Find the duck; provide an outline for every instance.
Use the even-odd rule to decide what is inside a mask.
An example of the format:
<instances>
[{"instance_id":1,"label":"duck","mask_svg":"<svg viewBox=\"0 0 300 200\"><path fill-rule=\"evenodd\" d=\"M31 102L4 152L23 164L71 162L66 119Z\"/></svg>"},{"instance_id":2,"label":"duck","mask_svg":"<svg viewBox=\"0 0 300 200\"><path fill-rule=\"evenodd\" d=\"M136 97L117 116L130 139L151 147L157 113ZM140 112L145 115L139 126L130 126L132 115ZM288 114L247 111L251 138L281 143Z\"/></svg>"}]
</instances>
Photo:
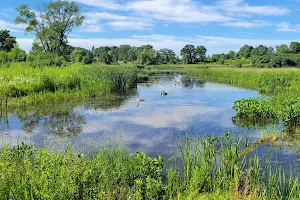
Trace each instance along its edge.
<instances>
[{"instance_id":1,"label":"duck","mask_svg":"<svg viewBox=\"0 0 300 200\"><path fill-rule=\"evenodd\" d=\"M161 96L165 96L169 94L164 91L162 91L161 94Z\"/></svg>"},{"instance_id":2,"label":"duck","mask_svg":"<svg viewBox=\"0 0 300 200\"><path fill-rule=\"evenodd\" d=\"M143 99L138 97L140 96L138 94L136 100L138 102L142 102L146 100Z\"/></svg>"}]
</instances>

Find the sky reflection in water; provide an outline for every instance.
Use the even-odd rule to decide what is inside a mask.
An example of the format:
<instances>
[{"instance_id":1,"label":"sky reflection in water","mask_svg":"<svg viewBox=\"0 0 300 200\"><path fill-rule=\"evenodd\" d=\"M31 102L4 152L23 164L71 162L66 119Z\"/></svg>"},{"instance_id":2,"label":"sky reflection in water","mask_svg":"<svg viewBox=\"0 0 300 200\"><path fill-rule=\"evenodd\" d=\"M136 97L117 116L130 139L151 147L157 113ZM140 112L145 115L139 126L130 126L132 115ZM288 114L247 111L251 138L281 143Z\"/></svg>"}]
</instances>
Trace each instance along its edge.
<instances>
[{"instance_id":1,"label":"sky reflection in water","mask_svg":"<svg viewBox=\"0 0 300 200\"><path fill-rule=\"evenodd\" d=\"M102 145L111 145L124 143L129 152L143 151L150 155L155 155L160 154L166 157L172 156L177 150L177 142L186 134L195 137L199 135L221 135L226 132L229 132L238 138L242 135L248 135L251 139L259 138L259 130L247 129L234 125L232 121L235 112L231 107L235 101L243 98L256 97L260 96L256 91L246 90L225 85L207 82L203 82L196 79L185 79L184 85L174 85L175 80L179 81L180 77L167 75L154 84L138 84L137 91L140 97L145 99L145 102L140 102L138 106L135 95L127 97L123 102L118 104L112 108L101 109L102 103L95 101L88 104L80 104L76 106L72 106L61 111L59 109L48 113L36 112L34 114L30 112L21 117L15 114L10 114L9 119L9 131L7 128L2 134L0 140L0 145L9 144L14 145L23 141L34 144L38 147L46 147L53 150L60 149L64 149L68 146L76 150L83 151L88 151L97 148ZM294 159L292 155L288 154L284 151L278 151L276 155L285 160ZM164 97L159 96L161 91L165 91L169 94Z\"/></svg>"}]
</instances>

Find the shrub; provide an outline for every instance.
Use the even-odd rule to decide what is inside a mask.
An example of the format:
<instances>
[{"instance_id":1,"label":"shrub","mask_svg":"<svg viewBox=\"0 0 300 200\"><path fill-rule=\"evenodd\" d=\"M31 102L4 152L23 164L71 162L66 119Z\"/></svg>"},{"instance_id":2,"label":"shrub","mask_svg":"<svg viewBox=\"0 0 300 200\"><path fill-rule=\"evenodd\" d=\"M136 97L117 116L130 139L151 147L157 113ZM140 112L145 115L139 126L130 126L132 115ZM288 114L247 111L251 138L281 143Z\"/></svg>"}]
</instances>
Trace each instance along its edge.
<instances>
[{"instance_id":1,"label":"shrub","mask_svg":"<svg viewBox=\"0 0 300 200\"><path fill-rule=\"evenodd\" d=\"M35 67L53 66L61 66L66 63L66 61L64 57L60 56L56 56L55 54L46 52L39 52L41 53L32 54L32 53L28 55L26 61L31 65Z\"/></svg>"},{"instance_id":2,"label":"shrub","mask_svg":"<svg viewBox=\"0 0 300 200\"><path fill-rule=\"evenodd\" d=\"M25 51L21 50L18 46L15 46L15 48L14 46L8 54L8 60L14 62L24 62L26 59L26 55Z\"/></svg>"}]
</instances>

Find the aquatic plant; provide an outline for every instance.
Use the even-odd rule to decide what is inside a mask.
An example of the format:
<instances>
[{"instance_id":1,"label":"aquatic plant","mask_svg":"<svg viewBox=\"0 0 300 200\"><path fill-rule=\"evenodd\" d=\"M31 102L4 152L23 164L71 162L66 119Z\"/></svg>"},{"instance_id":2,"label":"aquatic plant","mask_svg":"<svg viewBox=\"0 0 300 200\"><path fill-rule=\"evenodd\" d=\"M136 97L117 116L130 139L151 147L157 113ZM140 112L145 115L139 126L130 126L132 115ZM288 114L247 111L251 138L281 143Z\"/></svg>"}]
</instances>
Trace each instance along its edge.
<instances>
[{"instance_id":1,"label":"aquatic plant","mask_svg":"<svg viewBox=\"0 0 300 200\"><path fill-rule=\"evenodd\" d=\"M286 175L281 167L262 159L253 153L241 154L244 146L249 144L240 140L236 141L228 134L220 137L211 136L207 137L201 137L197 139L186 138L185 142L180 142L181 157L176 161L169 164L160 156L153 158L141 152L130 156L122 147L110 150L103 148L96 154L79 154L71 151L59 152L54 153L44 149L40 149L24 144L13 147L7 146L0 150L0 195L2 199L199 199L203 198L226 199L296 199L300 197L300 190L297 177L292 174ZM179 166L184 166L181 174Z\"/></svg>"},{"instance_id":2,"label":"aquatic plant","mask_svg":"<svg viewBox=\"0 0 300 200\"><path fill-rule=\"evenodd\" d=\"M276 113L273 109L268 103L268 100L266 99L259 99L252 98L248 99L243 99L236 101L232 107L236 110L236 113L237 115L251 118L251 117L256 118L274 118L276 117Z\"/></svg>"}]
</instances>

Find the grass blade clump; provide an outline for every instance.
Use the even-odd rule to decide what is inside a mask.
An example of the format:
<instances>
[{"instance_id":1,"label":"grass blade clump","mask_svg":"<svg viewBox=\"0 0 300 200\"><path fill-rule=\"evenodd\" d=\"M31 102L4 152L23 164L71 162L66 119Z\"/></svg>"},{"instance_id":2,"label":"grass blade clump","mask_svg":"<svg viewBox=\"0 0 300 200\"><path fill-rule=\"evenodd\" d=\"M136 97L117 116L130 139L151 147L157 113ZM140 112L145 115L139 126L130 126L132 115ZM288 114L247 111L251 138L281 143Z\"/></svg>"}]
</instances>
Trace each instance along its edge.
<instances>
[{"instance_id":1,"label":"grass blade clump","mask_svg":"<svg viewBox=\"0 0 300 200\"><path fill-rule=\"evenodd\" d=\"M33 103L44 101L50 101L74 99L74 98L81 99L91 97L95 97L103 95L117 94L124 93L134 86L135 86L137 74L135 68L131 66L116 66L98 65L89 66L74 64L67 67L44 67L34 68L21 63L15 63L9 68L0 68L0 95L9 98L10 104Z\"/></svg>"},{"instance_id":2,"label":"grass blade clump","mask_svg":"<svg viewBox=\"0 0 300 200\"><path fill-rule=\"evenodd\" d=\"M295 199L299 198L300 190L297 177L292 174L286 175L279 165L263 160L253 152L241 157L243 146L241 140L235 141L228 133L221 137L201 137L197 139L186 138L185 143L180 143L181 157L177 163L184 168L182 174L177 166L169 167L161 156L154 158L148 156L144 153L137 153L129 156L123 148L111 150L102 147L96 155L85 156L71 151L53 153L44 149L40 149L24 144L13 147L6 146L0 150L0 195L2 199Z\"/></svg>"}]
</instances>

